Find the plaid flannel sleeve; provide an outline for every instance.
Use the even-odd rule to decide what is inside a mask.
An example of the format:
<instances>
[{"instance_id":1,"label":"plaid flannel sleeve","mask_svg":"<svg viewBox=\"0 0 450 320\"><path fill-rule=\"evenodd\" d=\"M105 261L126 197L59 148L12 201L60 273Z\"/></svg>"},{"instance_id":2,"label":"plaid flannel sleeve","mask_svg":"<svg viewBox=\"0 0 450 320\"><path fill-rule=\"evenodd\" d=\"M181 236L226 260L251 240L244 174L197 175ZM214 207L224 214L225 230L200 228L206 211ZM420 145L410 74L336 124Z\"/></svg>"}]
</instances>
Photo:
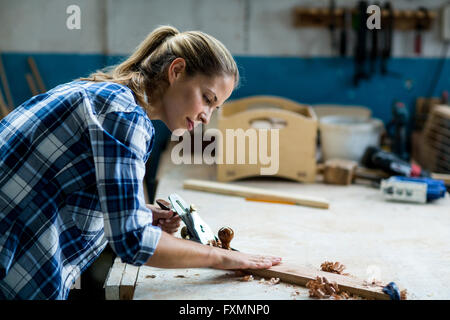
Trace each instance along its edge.
<instances>
[{"instance_id":1,"label":"plaid flannel sleeve","mask_svg":"<svg viewBox=\"0 0 450 320\"><path fill-rule=\"evenodd\" d=\"M114 251L124 262L136 265L143 265L154 252L161 235L161 229L152 225L152 211L146 207L143 186L143 180L145 173L145 163L152 148L154 129L149 120L142 114L138 112L116 112L107 113L98 117L98 122L94 121L89 126L89 133L93 151L98 191L101 208L104 215L104 226L105 236Z\"/></svg>"}]
</instances>

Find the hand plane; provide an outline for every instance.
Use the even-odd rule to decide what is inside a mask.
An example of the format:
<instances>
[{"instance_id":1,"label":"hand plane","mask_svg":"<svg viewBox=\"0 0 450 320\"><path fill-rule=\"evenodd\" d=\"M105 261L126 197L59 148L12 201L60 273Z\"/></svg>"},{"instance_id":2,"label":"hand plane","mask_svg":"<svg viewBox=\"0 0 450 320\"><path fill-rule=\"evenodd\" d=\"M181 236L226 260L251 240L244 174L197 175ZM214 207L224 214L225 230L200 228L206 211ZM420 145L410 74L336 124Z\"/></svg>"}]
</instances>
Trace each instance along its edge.
<instances>
[{"instance_id":1,"label":"hand plane","mask_svg":"<svg viewBox=\"0 0 450 320\"><path fill-rule=\"evenodd\" d=\"M234 235L234 233L232 229L228 227L221 228L218 233L219 238L215 236L211 229L201 217L193 205L188 205L186 201L177 194L174 193L168 196L169 202L162 199L157 199L156 202L162 210L172 210L179 215L185 225L181 230L181 235L183 239L192 240L207 245L209 245L237 251L238 250L228 247Z\"/></svg>"}]
</instances>

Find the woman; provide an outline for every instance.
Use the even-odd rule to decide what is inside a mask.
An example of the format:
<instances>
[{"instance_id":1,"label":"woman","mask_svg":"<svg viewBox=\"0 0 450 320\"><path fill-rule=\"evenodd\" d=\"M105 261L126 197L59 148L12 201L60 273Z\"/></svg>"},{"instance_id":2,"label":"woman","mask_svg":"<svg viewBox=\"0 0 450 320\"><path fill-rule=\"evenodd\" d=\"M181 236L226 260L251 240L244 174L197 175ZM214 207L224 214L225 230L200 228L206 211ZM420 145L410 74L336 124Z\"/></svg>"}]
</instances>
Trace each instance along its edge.
<instances>
[{"instance_id":1,"label":"woman","mask_svg":"<svg viewBox=\"0 0 450 320\"><path fill-rule=\"evenodd\" d=\"M204 245L174 237L181 219L144 202L143 187L145 164L153 147L154 131L150 118L162 120L172 132L177 129L192 130L198 123L208 123L212 114L231 94L239 80L238 70L230 53L219 41L201 32L181 32L167 26L154 29L128 59L107 73L97 72L87 78L61 85L22 104L0 122L0 299L66 299L74 281L99 255L108 243L119 257L126 263L164 268L185 268L206 267L225 269L267 268L280 262L281 258L246 254Z\"/></svg>"}]
</instances>

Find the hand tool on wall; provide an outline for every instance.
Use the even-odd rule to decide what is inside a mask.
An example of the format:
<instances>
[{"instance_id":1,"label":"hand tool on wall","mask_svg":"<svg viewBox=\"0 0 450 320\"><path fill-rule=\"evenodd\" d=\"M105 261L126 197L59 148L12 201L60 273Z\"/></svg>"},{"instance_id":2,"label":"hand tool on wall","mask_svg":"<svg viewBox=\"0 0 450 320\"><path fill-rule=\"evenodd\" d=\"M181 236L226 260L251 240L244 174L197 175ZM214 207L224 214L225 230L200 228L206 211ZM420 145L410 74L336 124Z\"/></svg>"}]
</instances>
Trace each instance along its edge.
<instances>
[{"instance_id":1,"label":"hand tool on wall","mask_svg":"<svg viewBox=\"0 0 450 320\"><path fill-rule=\"evenodd\" d=\"M345 57L347 54L347 43L348 39L347 38L348 30L351 29L351 24L352 14L350 10L345 9L343 10L342 21L342 27L340 33L340 45L339 49L340 55L341 57Z\"/></svg>"},{"instance_id":2,"label":"hand tool on wall","mask_svg":"<svg viewBox=\"0 0 450 320\"><path fill-rule=\"evenodd\" d=\"M392 47L392 35L394 24L394 15L392 6L390 2L385 2L384 8L387 12L386 18L382 20L383 25L381 34L382 38L382 45L383 45L381 53L381 74L388 74L387 67L387 61L391 55Z\"/></svg>"},{"instance_id":3,"label":"hand tool on wall","mask_svg":"<svg viewBox=\"0 0 450 320\"><path fill-rule=\"evenodd\" d=\"M422 52L422 33L428 23L429 16L428 14L428 10L424 7L419 7L418 11L424 13L424 18L422 19L419 17L417 17L416 26L416 32L414 44L414 50L415 54L420 55Z\"/></svg>"},{"instance_id":4,"label":"hand tool on wall","mask_svg":"<svg viewBox=\"0 0 450 320\"><path fill-rule=\"evenodd\" d=\"M394 101L392 108L392 120L388 123L386 127L387 131L392 138L393 136L393 152L402 159L406 161L409 159L409 155L407 151L407 141L408 137L407 132L407 127L409 120L409 113L404 103L398 101Z\"/></svg>"},{"instance_id":5,"label":"hand tool on wall","mask_svg":"<svg viewBox=\"0 0 450 320\"><path fill-rule=\"evenodd\" d=\"M336 10L335 2L334 0L330 0L329 10L330 18L330 22L328 26L329 32L330 30L331 45L331 49L333 53L336 52L337 48L337 43L336 34L335 29L336 31L336 14L335 16Z\"/></svg>"},{"instance_id":6,"label":"hand tool on wall","mask_svg":"<svg viewBox=\"0 0 450 320\"><path fill-rule=\"evenodd\" d=\"M366 50L367 28L366 24L367 16L366 10L367 10L367 1L359 1L358 3L357 16L355 25L357 33L357 37L355 49L355 66L354 77L353 81L355 86L359 86L358 85L361 79L368 78L365 70Z\"/></svg>"},{"instance_id":7,"label":"hand tool on wall","mask_svg":"<svg viewBox=\"0 0 450 320\"><path fill-rule=\"evenodd\" d=\"M378 46L379 38L379 30L375 28L371 30L370 31L371 40L370 57L370 74L373 76L376 72L376 64L379 53L379 44ZM381 5L377 2L376 1L375 5L379 6Z\"/></svg>"},{"instance_id":8,"label":"hand tool on wall","mask_svg":"<svg viewBox=\"0 0 450 320\"><path fill-rule=\"evenodd\" d=\"M174 193L169 196L170 203L162 199L157 199L156 202L162 210L172 210L179 215L185 225L181 230L181 235L183 239L195 241L207 245L215 246L237 251L236 249L230 248L229 244L235 234L232 229L228 227L221 228L218 233L219 238L214 235L211 229L201 217L193 205L188 205L185 200L178 195Z\"/></svg>"}]
</instances>

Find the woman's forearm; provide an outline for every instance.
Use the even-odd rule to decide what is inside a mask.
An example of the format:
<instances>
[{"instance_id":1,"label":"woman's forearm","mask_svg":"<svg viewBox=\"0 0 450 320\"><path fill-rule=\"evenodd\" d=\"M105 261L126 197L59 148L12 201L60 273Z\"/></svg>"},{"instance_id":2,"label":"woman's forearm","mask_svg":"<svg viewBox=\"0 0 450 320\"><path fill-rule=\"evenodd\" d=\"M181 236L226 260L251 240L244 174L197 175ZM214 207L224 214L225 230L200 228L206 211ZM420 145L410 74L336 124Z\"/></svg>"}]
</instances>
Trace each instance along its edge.
<instances>
[{"instance_id":1,"label":"woman's forearm","mask_svg":"<svg viewBox=\"0 0 450 320\"><path fill-rule=\"evenodd\" d=\"M146 263L149 266L161 268L204 268L211 267L219 263L221 259L219 250L224 250L215 247L203 245L195 242L174 237L163 231L154 254L150 257Z\"/></svg>"}]
</instances>

